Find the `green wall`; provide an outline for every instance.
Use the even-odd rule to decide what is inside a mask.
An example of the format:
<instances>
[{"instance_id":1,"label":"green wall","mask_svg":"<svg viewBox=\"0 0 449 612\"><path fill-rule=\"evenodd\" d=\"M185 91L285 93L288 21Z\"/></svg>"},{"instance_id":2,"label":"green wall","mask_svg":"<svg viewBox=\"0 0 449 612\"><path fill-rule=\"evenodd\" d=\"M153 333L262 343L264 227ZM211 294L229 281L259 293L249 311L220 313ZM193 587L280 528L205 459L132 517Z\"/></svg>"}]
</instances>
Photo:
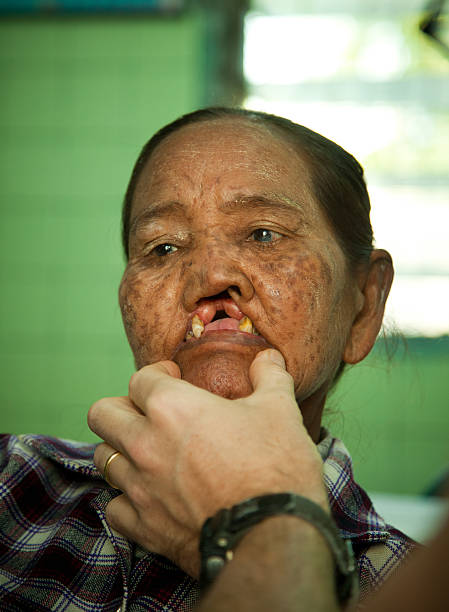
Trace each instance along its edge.
<instances>
[{"instance_id":1,"label":"green wall","mask_svg":"<svg viewBox=\"0 0 449 612\"><path fill-rule=\"evenodd\" d=\"M125 394L133 365L122 329L116 293L123 266L119 240L119 213L123 194L134 162L143 143L164 123L199 106L202 90L202 26L196 14L173 19L121 18L7 20L0 23L1 94L0 99L0 183L2 220L0 231L2 300L0 306L2 430L44 432L74 438L90 437L84 424L87 407L99 396Z\"/></svg>"},{"instance_id":2,"label":"green wall","mask_svg":"<svg viewBox=\"0 0 449 612\"><path fill-rule=\"evenodd\" d=\"M449 467L449 336L436 339L410 338L400 343L393 356L388 357L383 341L379 340L371 355L365 361L346 372L327 404L326 425L345 442L353 456L356 476L360 483L370 490L417 494L425 492Z\"/></svg>"},{"instance_id":3,"label":"green wall","mask_svg":"<svg viewBox=\"0 0 449 612\"><path fill-rule=\"evenodd\" d=\"M89 404L103 396L125 394L133 365L121 325L116 293L123 266L119 243L119 216L121 200L132 165L142 144L159 126L201 104L203 86L202 23L197 15L188 15L175 19L70 19L8 20L0 24L1 67L0 128L2 221L0 231L2 300L0 306L1 408L0 430L18 433L27 431L85 440L95 440L84 421ZM413 493L422 491L448 463L449 348L446 340L423 343L410 342L409 355L399 354L388 364L380 351L347 373L329 403L328 423L343 438L355 457L356 474L369 489Z\"/></svg>"}]
</instances>

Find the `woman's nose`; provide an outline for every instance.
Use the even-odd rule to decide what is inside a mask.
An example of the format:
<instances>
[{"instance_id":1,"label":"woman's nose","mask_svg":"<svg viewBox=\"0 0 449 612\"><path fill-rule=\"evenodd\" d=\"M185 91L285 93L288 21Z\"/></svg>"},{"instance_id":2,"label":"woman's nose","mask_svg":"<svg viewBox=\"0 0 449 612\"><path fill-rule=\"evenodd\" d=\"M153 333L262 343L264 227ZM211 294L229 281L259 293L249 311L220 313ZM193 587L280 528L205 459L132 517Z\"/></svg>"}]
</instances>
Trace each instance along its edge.
<instances>
[{"instance_id":1,"label":"woman's nose","mask_svg":"<svg viewBox=\"0 0 449 612\"><path fill-rule=\"evenodd\" d=\"M217 245L209 244L203 249L197 251L192 258L191 264L186 269L184 277L183 305L188 312L193 311L200 299L216 295L229 289L231 294L236 293L245 302L249 301L254 295L254 287L245 270L245 262L241 262L227 245Z\"/></svg>"}]
</instances>

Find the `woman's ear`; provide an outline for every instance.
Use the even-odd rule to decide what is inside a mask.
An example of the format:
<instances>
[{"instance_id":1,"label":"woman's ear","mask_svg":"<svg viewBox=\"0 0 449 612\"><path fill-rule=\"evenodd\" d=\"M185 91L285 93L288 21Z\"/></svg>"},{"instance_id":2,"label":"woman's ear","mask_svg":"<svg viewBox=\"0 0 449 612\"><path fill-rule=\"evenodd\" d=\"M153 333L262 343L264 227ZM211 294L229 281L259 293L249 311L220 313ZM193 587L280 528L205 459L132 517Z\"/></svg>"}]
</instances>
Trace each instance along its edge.
<instances>
[{"instance_id":1,"label":"woman's ear","mask_svg":"<svg viewBox=\"0 0 449 612\"><path fill-rule=\"evenodd\" d=\"M351 364L358 363L368 354L373 346L382 324L386 301L390 290L394 274L392 260L390 255L386 250L377 249L372 252L368 269L360 280L359 287L362 297L362 305L355 318L343 354L343 362Z\"/></svg>"}]
</instances>

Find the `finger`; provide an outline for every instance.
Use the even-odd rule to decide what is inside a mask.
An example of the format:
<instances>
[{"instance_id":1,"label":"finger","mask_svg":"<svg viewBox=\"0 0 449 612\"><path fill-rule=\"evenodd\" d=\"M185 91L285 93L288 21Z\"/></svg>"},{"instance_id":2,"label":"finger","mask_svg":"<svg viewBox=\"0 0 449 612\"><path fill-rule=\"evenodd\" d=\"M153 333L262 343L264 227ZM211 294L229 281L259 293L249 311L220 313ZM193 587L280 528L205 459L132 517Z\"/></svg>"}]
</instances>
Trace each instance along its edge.
<instances>
[{"instance_id":1,"label":"finger","mask_svg":"<svg viewBox=\"0 0 449 612\"><path fill-rule=\"evenodd\" d=\"M104 398L94 403L90 409L88 415L88 424L91 430L111 446L115 450L119 451L126 456L128 455L125 445L132 447L134 439L142 430L142 421L146 419L143 414L138 410L127 397L114 397L112 398Z\"/></svg>"},{"instance_id":2,"label":"finger","mask_svg":"<svg viewBox=\"0 0 449 612\"><path fill-rule=\"evenodd\" d=\"M168 360L164 360L143 367L134 374L143 374L147 375L155 380L159 378L168 376L179 379L181 378L181 374L179 366L173 361Z\"/></svg>"},{"instance_id":3,"label":"finger","mask_svg":"<svg viewBox=\"0 0 449 612\"><path fill-rule=\"evenodd\" d=\"M179 525L175 524L159 503L152 504L150 509L146 508L146 515L144 520L124 493L113 499L106 507L106 520L112 528L128 539L141 545L144 549L164 556L171 560L187 573L197 580L199 576L200 562L198 551L197 534L186 534L179 531ZM147 515L151 511L151 518Z\"/></svg>"},{"instance_id":4,"label":"finger","mask_svg":"<svg viewBox=\"0 0 449 612\"><path fill-rule=\"evenodd\" d=\"M106 519L110 526L124 536L133 541L139 541L136 537L136 527L139 523L139 519L137 511L134 508L125 494L122 494L112 500L106 507Z\"/></svg>"},{"instance_id":5,"label":"finger","mask_svg":"<svg viewBox=\"0 0 449 612\"><path fill-rule=\"evenodd\" d=\"M180 370L178 366L175 362L167 360L155 363L145 367L134 373L130 380L129 387L129 397L145 414L147 411L147 399L149 395L153 393L158 386L160 387L165 384L172 386L175 379L179 379L179 383L186 384L185 382L180 380L181 376Z\"/></svg>"},{"instance_id":6,"label":"finger","mask_svg":"<svg viewBox=\"0 0 449 612\"><path fill-rule=\"evenodd\" d=\"M167 539L170 540L170 533L173 529L165 514L157 510L158 504L145 510L146 514L144 521L135 506L125 493L111 500L106 507L106 519L110 526L131 541L139 544L147 550L162 554L165 552L163 544ZM151 521L149 518L148 513L151 513ZM159 546L155 544L159 541Z\"/></svg>"},{"instance_id":7,"label":"finger","mask_svg":"<svg viewBox=\"0 0 449 612\"><path fill-rule=\"evenodd\" d=\"M274 349L268 349L258 353L250 366L249 375L254 389L253 396L276 395L280 393L294 396L294 391L293 380L289 373L286 371L284 358L280 352Z\"/></svg>"},{"instance_id":8,"label":"finger","mask_svg":"<svg viewBox=\"0 0 449 612\"><path fill-rule=\"evenodd\" d=\"M104 475L104 470L107 459L117 450L111 446L107 443L103 442L96 446L94 453L94 457L93 460L95 465L100 473Z\"/></svg>"},{"instance_id":9,"label":"finger","mask_svg":"<svg viewBox=\"0 0 449 612\"><path fill-rule=\"evenodd\" d=\"M121 453L115 454L118 451L106 443L101 443L96 448L94 454L94 463L98 470L109 485L124 491L126 483L130 481L129 474L131 465L128 459ZM107 466L107 475L106 472L106 464Z\"/></svg>"}]
</instances>

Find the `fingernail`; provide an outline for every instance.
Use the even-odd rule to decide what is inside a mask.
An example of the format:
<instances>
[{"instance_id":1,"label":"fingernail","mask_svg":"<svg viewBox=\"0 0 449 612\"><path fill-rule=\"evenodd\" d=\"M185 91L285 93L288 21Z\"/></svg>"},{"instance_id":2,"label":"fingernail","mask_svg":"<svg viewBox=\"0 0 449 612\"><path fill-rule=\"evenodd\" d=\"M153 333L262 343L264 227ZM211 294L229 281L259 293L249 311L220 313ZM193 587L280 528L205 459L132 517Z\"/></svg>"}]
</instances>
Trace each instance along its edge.
<instances>
[{"instance_id":1,"label":"fingernail","mask_svg":"<svg viewBox=\"0 0 449 612\"><path fill-rule=\"evenodd\" d=\"M285 361L282 355L279 351L272 349L270 349L267 356L272 362L281 367L285 369Z\"/></svg>"}]
</instances>

